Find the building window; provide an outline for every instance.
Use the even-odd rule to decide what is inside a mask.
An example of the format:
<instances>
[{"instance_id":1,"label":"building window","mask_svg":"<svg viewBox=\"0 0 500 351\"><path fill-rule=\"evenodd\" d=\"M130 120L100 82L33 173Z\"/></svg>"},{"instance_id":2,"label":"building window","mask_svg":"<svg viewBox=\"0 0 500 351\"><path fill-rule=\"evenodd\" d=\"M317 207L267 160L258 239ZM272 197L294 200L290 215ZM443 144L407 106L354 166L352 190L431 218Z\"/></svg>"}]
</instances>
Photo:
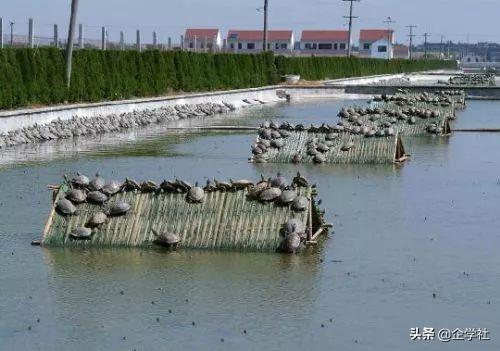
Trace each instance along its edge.
<instances>
[{"instance_id":1,"label":"building window","mask_svg":"<svg viewBox=\"0 0 500 351\"><path fill-rule=\"evenodd\" d=\"M378 46L378 51L379 53L383 53L387 52L387 46Z\"/></svg>"},{"instance_id":2,"label":"building window","mask_svg":"<svg viewBox=\"0 0 500 351\"><path fill-rule=\"evenodd\" d=\"M271 49L271 45L269 42L267 45L267 50L270 50Z\"/></svg>"},{"instance_id":3,"label":"building window","mask_svg":"<svg viewBox=\"0 0 500 351\"><path fill-rule=\"evenodd\" d=\"M278 50L279 48L279 43L275 43L275 50Z\"/></svg>"},{"instance_id":4,"label":"building window","mask_svg":"<svg viewBox=\"0 0 500 351\"><path fill-rule=\"evenodd\" d=\"M364 45L363 43L363 49L366 50L370 50L370 44L369 43L365 43Z\"/></svg>"},{"instance_id":5,"label":"building window","mask_svg":"<svg viewBox=\"0 0 500 351\"><path fill-rule=\"evenodd\" d=\"M242 43L238 43L238 50L241 50L243 46L242 47Z\"/></svg>"},{"instance_id":6,"label":"building window","mask_svg":"<svg viewBox=\"0 0 500 351\"><path fill-rule=\"evenodd\" d=\"M230 49L234 49L235 47L234 43L230 43Z\"/></svg>"},{"instance_id":7,"label":"building window","mask_svg":"<svg viewBox=\"0 0 500 351\"><path fill-rule=\"evenodd\" d=\"M204 43L201 43L200 46L201 49L204 49Z\"/></svg>"},{"instance_id":8,"label":"building window","mask_svg":"<svg viewBox=\"0 0 500 351\"><path fill-rule=\"evenodd\" d=\"M345 50L346 48L346 44L344 43L340 43L340 50Z\"/></svg>"},{"instance_id":9,"label":"building window","mask_svg":"<svg viewBox=\"0 0 500 351\"><path fill-rule=\"evenodd\" d=\"M254 50L255 48L255 43L247 43L247 49L250 50Z\"/></svg>"},{"instance_id":10,"label":"building window","mask_svg":"<svg viewBox=\"0 0 500 351\"><path fill-rule=\"evenodd\" d=\"M338 50L338 43L334 43L333 48L334 50Z\"/></svg>"},{"instance_id":11,"label":"building window","mask_svg":"<svg viewBox=\"0 0 500 351\"><path fill-rule=\"evenodd\" d=\"M192 49L194 48L194 43L193 42L189 42L189 48Z\"/></svg>"},{"instance_id":12,"label":"building window","mask_svg":"<svg viewBox=\"0 0 500 351\"><path fill-rule=\"evenodd\" d=\"M310 50L312 49L312 47L311 43L306 43L305 45L305 49Z\"/></svg>"},{"instance_id":13,"label":"building window","mask_svg":"<svg viewBox=\"0 0 500 351\"><path fill-rule=\"evenodd\" d=\"M330 43L321 43L317 45L320 50L331 50L332 48L332 44Z\"/></svg>"},{"instance_id":14,"label":"building window","mask_svg":"<svg viewBox=\"0 0 500 351\"><path fill-rule=\"evenodd\" d=\"M282 43L281 45L281 49L284 50L288 49L287 48L287 44L286 43Z\"/></svg>"}]
</instances>

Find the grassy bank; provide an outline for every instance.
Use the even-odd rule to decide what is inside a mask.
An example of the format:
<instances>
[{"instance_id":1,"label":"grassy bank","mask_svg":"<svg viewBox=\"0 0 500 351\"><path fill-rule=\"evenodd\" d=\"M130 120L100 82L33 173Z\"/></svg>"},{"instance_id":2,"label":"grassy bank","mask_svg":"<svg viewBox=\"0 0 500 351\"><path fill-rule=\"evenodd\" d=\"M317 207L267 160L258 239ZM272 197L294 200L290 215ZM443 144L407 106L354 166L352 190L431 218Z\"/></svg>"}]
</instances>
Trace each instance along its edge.
<instances>
[{"instance_id":1,"label":"grassy bank","mask_svg":"<svg viewBox=\"0 0 500 351\"><path fill-rule=\"evenodd\" d=\"M452 63L440 61L411 61L395 60L391 61L351 58L289 58L274 56L270 53L254 55L232 54L198 54L186 52L134 51L117 51L79 50L74 52L72 83L69 91L65 88L64 71L64 51L51 48L41 49L0 49L0 110L26 106L59 104L66 101L73 102L91 102L163 95L172 92L182 91L186 92L219 90L245 88L269 85L278 83L282 74L300 74L304 79L316 80L377 74L403 72L452 67Z\"/></svg>"}]
</instances>

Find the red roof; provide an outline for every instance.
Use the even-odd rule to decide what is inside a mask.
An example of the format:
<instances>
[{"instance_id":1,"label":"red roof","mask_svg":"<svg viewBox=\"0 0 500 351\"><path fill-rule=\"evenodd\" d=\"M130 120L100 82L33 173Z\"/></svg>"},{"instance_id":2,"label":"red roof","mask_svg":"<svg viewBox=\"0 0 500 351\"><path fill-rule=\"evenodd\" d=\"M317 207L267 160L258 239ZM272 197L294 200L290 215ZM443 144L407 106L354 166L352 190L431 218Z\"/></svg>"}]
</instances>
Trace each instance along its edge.
<instances>
[{"instance_id":1,"label":"red roof","mask_svg":"<svg viewBox=\"0 0 500 351\"><path fill-rule=\"evenodd\" d=\"M387 38L388 38L390 34L392 36L394 32L393 30L381 29L365 29L360 31L360 41L367 41L371 42L376 41L380 39Z\"/></svg>"},{"instance_id":2,"label":"red roof","mask_svg":"<svg viewBox=\"0 0 500 351\"><path fill-rule=\"evenodd\" d=\"M203 38L207 37L208 38L212 38L218 36L219 32L219 29L186 29L186 31L185 35L186 39L192 39L195 37L199 38Z\"/></svg>"},{"instance_id":3,"label":"red roof","mask_svg":"<svg viewBox=\"0 0 500 351\"><path fill-rule=\"evenodd\" d=\"M349 31L333 30L305 30L302 32L301 41L340 41L347 42L349 39Z\"/></svg>"},{"instance_id":4,"label":"red roof","mask_svg":"<svg viewBox=\"0 0 500 351\"><path fill-rule=\"evenodd\" d=\"M257 30L230 30L228 34L228 39L235 39L243 41L259 41L263 40L263 31ZM289 30L269 30L268 33L268 41L287 41L291 40L293 35L293 31Z\"/></svg>"}]
</instances>

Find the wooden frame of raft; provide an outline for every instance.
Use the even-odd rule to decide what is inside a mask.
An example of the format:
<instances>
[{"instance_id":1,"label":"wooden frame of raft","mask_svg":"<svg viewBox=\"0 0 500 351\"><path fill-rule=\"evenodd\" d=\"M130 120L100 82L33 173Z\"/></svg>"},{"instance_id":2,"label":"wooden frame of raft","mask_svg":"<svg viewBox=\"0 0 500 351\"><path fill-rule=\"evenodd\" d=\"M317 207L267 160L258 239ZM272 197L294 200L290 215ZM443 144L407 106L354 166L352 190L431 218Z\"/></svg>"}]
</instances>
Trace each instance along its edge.
<instances>
[{"instance_id":1,"label":"wooden frame of raft","mask_svg":"<svg viewBox=\"0 0 500 351\"><path fill-rule=\"evenodd\" d=\"M151 246L155 238L152 229L162 232L170 232L178 234L181 240L179 247L201 249L220 249L250 251L278 251L283 239L282 228L285 222L292 218L298 218L308 226L308 243L315 243L311 238L314 232L323 232L323 227L319 227L316 221L312 221L312 211L317 209L310 205L306 211L296 212L288 206L282 206L275 203L265 203L247 198L247 190L232 191L226 192L218 191L207 193L202 204L193 204L186 201L186 194L125 192L119 193L110 199L110 203L118 201L126 201L132 204L132 210L123 217L112 217L96 231L91 240L72 240L69 235L75 228L83 226L94 212L103 210L101 206L87 203L78 205L78 215L64 217L55 210L55 203L64 196L66 189L62 187L55 191L51 212L45 227L41 244L45 246L98 247L132 247ZM316 191L310 187L297 188L298 194L306 196L311 204Z\"/></svg>"}]
</instances>

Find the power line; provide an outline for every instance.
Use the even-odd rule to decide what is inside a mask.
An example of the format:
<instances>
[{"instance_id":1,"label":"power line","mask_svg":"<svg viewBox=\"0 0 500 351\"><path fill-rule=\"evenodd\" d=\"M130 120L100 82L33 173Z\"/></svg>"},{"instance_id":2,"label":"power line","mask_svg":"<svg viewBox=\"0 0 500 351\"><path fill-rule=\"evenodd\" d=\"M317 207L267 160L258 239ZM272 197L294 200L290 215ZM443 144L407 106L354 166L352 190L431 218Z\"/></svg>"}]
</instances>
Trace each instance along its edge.
<instances>
[{"instance_id":1,"label":"power line","mask_svg":"<svg viewBox=\"0 0 500 351\"><path fill-rule=\"evenodd\" d=\"M408 28L409 28L409 32L410 34L408 35L410 39L409 52L409 57L411 61L412 57L413 38L415 35L413 33L413 29L417 27L416 25L409 25L405 27Z\"/></svg>"},{"instance_id":2,"label":"power line","mask_svg":"<svg viewBox=\"0 0 500 351\"><path fill-rule=\"evenodd\" d=\"M351 51L352 51L351 47L352 31L352 23L354 18L358 18L357 16L353 16L353 3L356 2L360 2L360 0L341 0L344 2L350 2L350 6L349 15L347 16L343 16L343 18L348 18L349 20L349 25L348 44L348 51L347 55L350 56L351 56Z\"/></svg>"}]
</instances>

